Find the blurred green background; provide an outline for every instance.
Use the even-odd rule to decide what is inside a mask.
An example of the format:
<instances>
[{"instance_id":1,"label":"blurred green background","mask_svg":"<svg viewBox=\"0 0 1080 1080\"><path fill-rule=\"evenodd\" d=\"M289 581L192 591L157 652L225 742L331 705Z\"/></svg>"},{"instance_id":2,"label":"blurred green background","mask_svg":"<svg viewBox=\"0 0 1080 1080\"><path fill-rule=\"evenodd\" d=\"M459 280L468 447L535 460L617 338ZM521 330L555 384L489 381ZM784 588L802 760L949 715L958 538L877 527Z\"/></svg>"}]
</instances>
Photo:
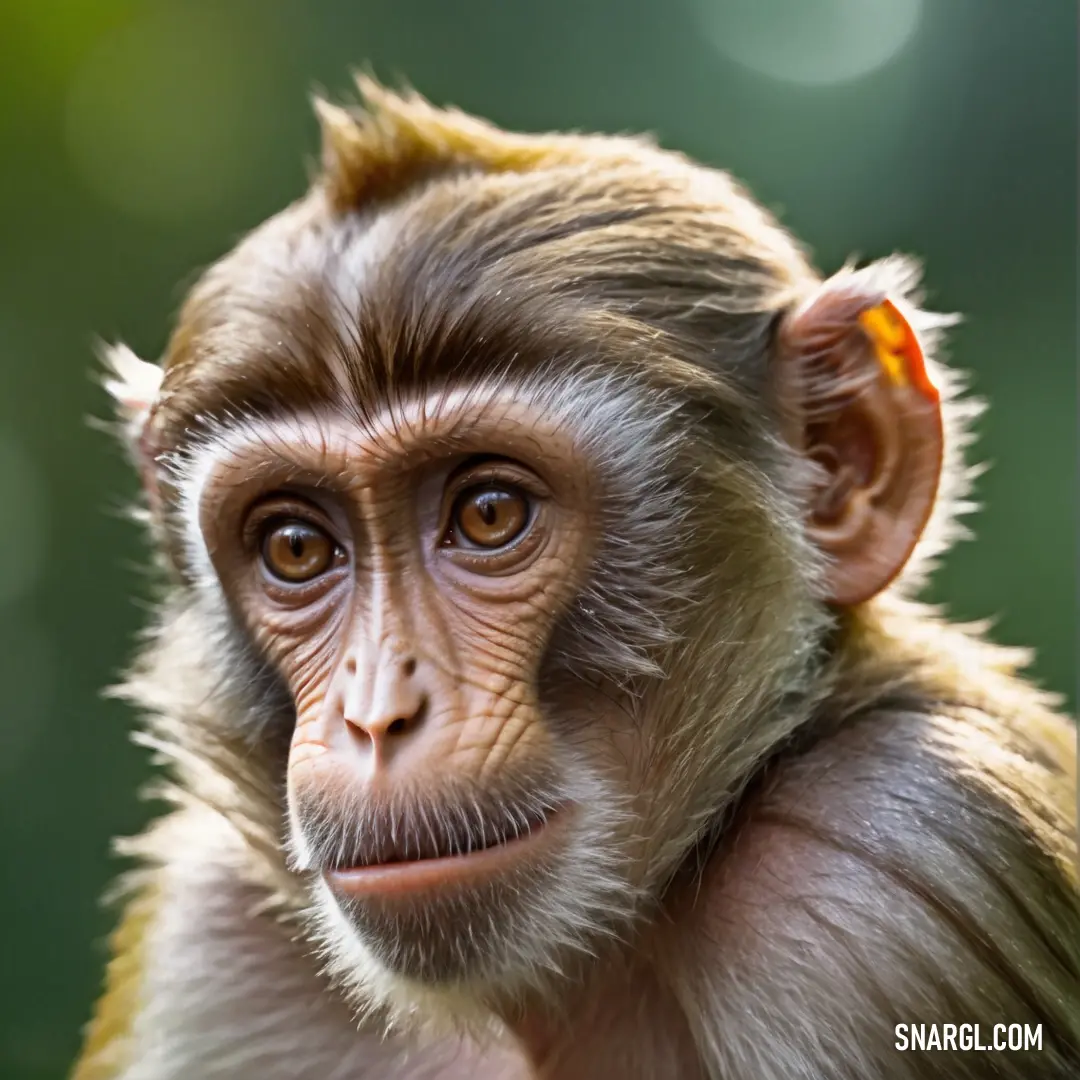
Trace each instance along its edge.
<instances>
[{"instance_id":1,"label":"blurred green background","mask_svg":"<svg viewBox=\"0 0 1080 1080\"><path fill-rule=\"evenodd\" d=\"M109 917L97 900L114 870L108 838L137 830L147 810L134 797L147 763L126 739L132 716L98 695L124 662L143 618L140 537L119 513L136 488L118 450L85 422L108 407L91 378L93 337L123 338L145 357L158 356L185 282L255 224L301 192L316 143L308 90L349 91L349 70L368 62L384 80L407 78L424 93L515 127L654 131L663 143L734 171L807 242L826 271L854 252L868 258L903 249L925 257L933 306L967 313L951 353L993 408L980 427L979 456L993 465L979 486L978 538L951 556L932 591L959 616L997 616L1000 640L1037 647L1036 676L1073 700L1075 647L1077 28L1074 0L306 0L173 0L0 0L0 786L3 952L0 967L0 1078L62 1077L99 981Z\"/></svg>"}]
</instances>

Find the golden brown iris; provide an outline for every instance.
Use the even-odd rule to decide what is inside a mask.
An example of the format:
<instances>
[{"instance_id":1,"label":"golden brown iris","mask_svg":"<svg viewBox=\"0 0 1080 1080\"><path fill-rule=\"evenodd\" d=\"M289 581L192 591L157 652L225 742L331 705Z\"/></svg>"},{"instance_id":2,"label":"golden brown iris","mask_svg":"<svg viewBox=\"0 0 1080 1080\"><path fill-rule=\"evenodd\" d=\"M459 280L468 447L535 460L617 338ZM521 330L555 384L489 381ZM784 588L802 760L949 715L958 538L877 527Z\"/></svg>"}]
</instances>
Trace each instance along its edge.
<instances>
[{"instance_id":1,"label":"golden brown iris","mask_svg":"<svg viewBox=\"0 0 1080 1080\"><path fill-rule=\"evenodd\" d=\"M262 556L265 566L275 577L292 584L300 584L311 580L328 570L333 562L336 548L334 542L325 532L313 525L299 520L289 520L276 522L265 533L262 544Z\"/></svg>"},{"instance_id":2,"label":"golden brown iris","mask_svg":"<svg viewBox=\"0 0 1080 1080\"><path fill-rule=\"evenodd\" d=\"M470 544L482 548L495 549L508 544L523 532L529 521L529 502L521 492L513 488L490 485L468 489L458 496L453 509L453 529Z\"/></svg>"}]
</instances>

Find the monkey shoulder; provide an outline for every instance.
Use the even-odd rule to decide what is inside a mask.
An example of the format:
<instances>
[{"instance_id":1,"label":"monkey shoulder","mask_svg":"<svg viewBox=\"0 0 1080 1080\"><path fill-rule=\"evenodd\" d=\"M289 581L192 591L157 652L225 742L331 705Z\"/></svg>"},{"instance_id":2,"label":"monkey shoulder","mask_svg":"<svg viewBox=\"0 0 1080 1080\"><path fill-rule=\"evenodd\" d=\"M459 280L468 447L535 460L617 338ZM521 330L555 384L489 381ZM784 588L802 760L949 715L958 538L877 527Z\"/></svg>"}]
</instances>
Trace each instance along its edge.
<instances>
[{"instance_id":1,"label":"monkey shoulder","mask_svg":"<svg viewBox=\"0 0 1080 1080\"><path fill-rule=\"evenodd\" d=\"M715 1033L716 1071L725 1077L948 1077L1080 1076L1080 902L1075 869L1075 731L1068 721L1047 715L1001 719L974 708L871 713L772 763L741 804L740 812L688 895L684 995L718 1004L707 1024ZM980 1023L987 1032L997 1023L1041 1024L1044 1050L1034 1053L903 1054L894 1046L896 1024Z\"/></svg>"}]
</instances>

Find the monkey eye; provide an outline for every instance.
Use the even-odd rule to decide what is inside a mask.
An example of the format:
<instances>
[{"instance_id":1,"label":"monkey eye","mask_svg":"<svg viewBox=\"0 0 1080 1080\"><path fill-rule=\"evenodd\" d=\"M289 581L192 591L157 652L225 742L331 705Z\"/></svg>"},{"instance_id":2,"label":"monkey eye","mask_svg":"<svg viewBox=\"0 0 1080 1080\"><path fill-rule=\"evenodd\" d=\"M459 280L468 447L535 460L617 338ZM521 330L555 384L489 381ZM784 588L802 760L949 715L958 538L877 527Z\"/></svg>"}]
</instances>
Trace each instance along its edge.
<instances>
[{"instance_id":1,"label":"monkey eye","mask_svg":"<svg viewBox=\"0 0 1080 1080\"><path fill-rule=\"evenodd\" d=\"M474 548L497 549L505 546L521 535L529 524L531 506L527 496L515 487L486 483L463 490L455 499L450 516L451 528L445 543L454 547L461 538Z\"/></svg>"},{"instance_id":2,"label":"monkey eye","mask_svg":"<svg viewBox=\"0 0 1080 1080\"><path fill-rule=\"evenodd\" d=\"M261 552L264 565L275 578L290 584L305 583L326 572L333 564L340 549L325 531L307 522L297 519L279 520L269 523L263 534Z\"/></svg>"}]
</instances>

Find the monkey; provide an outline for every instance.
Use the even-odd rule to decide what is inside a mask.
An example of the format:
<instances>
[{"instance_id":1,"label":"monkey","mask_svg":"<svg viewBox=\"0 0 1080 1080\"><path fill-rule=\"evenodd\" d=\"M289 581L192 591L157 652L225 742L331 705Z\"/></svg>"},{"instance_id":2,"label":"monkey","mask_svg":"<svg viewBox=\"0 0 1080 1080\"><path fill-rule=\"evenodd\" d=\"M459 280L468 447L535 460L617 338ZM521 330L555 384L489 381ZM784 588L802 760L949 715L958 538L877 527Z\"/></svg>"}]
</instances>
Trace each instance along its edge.
<instances>
[{"instance_id":1,"label":"monkey","mask_svg":"<svg viewBox=\"0 0 1080 1080\"><path fill-rule=\"evenodd\" d=\"M1027 656L923 603L918 594L970 506L969 432L978 408L941 354L952 319L925 310L917 261L899 254L822 275L800 243L728 173L629 135L518 134L363 76L356 105L315 100L323 147L309 189L203 274L185 301L159 364L111 346L106 383L138 473L157 574L156 616L118 693L144 717L138 738L156 760L161 816L118 850L131 859L102 995L89 1024L74 1080L525 1080L833 1080L1080 1076L1080 886L1075 855L1076 730L1058 700L1023 678ZM906 1048L897 1032L906 1024L978 1024L983 1052ZM997 1024L1028 1026L1039 1047L994 1049Z\"/></svg>"}]
</instances>

